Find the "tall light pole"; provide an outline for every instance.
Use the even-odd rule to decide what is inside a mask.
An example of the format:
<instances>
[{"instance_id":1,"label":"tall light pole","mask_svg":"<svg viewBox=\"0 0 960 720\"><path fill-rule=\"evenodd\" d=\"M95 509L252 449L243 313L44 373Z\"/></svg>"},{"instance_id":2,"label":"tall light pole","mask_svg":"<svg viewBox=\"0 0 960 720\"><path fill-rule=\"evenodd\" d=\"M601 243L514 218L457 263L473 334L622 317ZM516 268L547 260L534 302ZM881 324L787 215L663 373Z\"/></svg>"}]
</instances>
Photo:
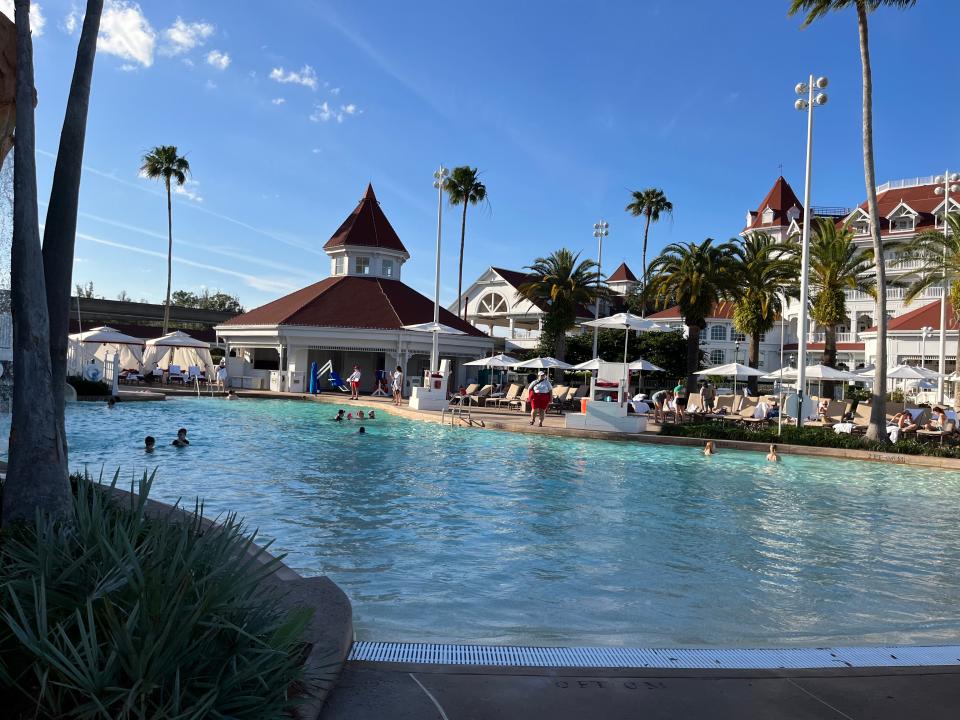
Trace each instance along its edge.
<instances>
[{"instance_id":1,"label":"tall light pole","mask_svg":"<svg viewBox=\"0 0 960 720\"><path fill-rule=\"evenodd\" d=\"M438 191L438 205L436 251L435 287L434 308L434 331L432 335L432 344L430 368L431 372L439 372L439 334L436 327L439 323L439 310L441 254L442 220L443 194L449 171L441 164L434 174L434 186Z\"/></svg>"},{"instance_id":2,"label":"tall light pole","mask_svg":"<svg viewBox=\"0 0 960 720\"><path fill-rule=\"evenodd\" d=\"M920 329L922 340L920 361L920 367L923 368L925 367L926 345L927 338L932 332L933 328L929 326L925 326Z\"/></svg>"},{"instance_id":3,"label":"tall light pole","mask_svg":"<svg viewBox=\"0 0 960 720\"><path fill-rule=\"evenodd\" d=\"M946 258L947 246L944 242L942 293L940 307L939 357L938 372L940 376L937 381L937 391L938 403L942 405L944 401L944 378L946 374L946 332L948 289L949 284L946 275ZM950 209L950 192L960 192L960 187L956 183L960 178L957 173L950 173L948 169L943 176L938 176L935 180L938 186L933 191L938 195L944 195L944 224L943 231L946 239L950 230L947 220ZM960 343L958 343L958 352L955 352L955 357L960 354Z\"/></svg>"},{"instance_id":4,"label":"tall light pole","mask_svg":"<svg viewBox=\"0 0 960 720\"><path fill-rule=\"evenodd\" d=\"M597 273L597 288L599 289L601 281L602 243L604 237L608 236L609 232L609 225L606 221L602 220L594 224L594 229L593 236L598 240ZM595 325L593 339L593 358L598 358L598 332L599 328ZM595 300L595 320L599 320L599 310L600 300L599 296Z\"/></svg>"},{"instance_id":5,"label":"tall light pole","mask_svg":"<svg viewBox=\"0 0 960 720\"><path fill-rule=\"evenodd\" d=\"M798 398L797 413L797 428L802 427L803 403L805 388L805 378L807 335L807 326L809 286L808 276L809 272L809 241L812 222L810 206L811 185L813 116L814 106L827 104L827 95L821 92L815 94L815 90L827 87L829 80L825 77L815 78L811 73L807 83L798 83L795 88L796 93L801 96L806 95L806 99L798 98L794 105L797 111L807 111L807 139L802 240L799 330L797 380L796 386Z\"/></svg>"}]
</instances>

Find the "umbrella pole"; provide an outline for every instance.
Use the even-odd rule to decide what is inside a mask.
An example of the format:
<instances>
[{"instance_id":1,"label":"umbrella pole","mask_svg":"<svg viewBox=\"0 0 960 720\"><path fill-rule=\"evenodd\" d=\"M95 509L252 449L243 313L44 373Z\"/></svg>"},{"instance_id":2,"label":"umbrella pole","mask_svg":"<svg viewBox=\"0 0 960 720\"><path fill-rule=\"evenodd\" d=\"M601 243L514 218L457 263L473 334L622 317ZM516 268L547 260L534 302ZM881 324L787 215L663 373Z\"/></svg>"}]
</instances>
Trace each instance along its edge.
<instances>
[{"instance_id":1,"label":"umbrella pole","mask_svg":"<svg viewBox=\"0 0 960 720\"><path fill-rule=\"evenodd\" d=\"M624 403L624 400L629 382L629 371L627 365L628 348L629 328L625 328L624 353L624 357L623 361L624 365L624 384L621 389L620 400L621 407Z\"/></svg>"}]
</instances>

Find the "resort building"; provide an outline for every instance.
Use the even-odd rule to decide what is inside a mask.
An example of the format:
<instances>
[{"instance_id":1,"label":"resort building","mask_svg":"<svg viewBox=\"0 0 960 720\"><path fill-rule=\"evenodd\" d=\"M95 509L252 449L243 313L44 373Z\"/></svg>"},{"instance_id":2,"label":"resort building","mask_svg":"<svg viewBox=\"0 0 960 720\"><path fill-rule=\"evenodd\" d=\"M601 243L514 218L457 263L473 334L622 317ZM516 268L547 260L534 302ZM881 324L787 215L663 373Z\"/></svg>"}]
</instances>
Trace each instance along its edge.
<instances>
[{"instance_id":1,"label":"resort building","mask_svg":"<svg viewBox=\"0 0 960 720\"><path fill-rule=\"evenodd\" d=\"M733 327L733 303L723 301L715 305L710 315L706 320L706 326L700 330L700 346L708 366L737 362L747 365L749 349L748 337ZM760 336L759 369L770 372L781 368L781 326L778 322L771 331ZM648 318L671 330L681 330L686 337L688 329L683 320L678 306L674 306L648 316ZM784 351L784 365L789 364L788 352Z\"/></svg>"},{"instance_id":2,"label":"resort building","mask_svg":"<svg viewBox=\"0 0 960 720\"><path fill-rule=\"evenodd\" d=\"M900 246L921 232L943 229L945 205L943 197L935 193L935 176L887 182L877 188L881 235L886 246L884 259L887 278L887 312L891 319L888 346L889 362L907 362L918 365L923 358L927 367L936 369L938 363L936 341L939 330L939 300L943 289L931 286L908 306L904 300L905 288L914 278L909 275L919 267L918 261L906 259ZM846 290L847 320L837 328L838 364L852 369L873 363L876 358L874 300L869 294L853 290ZM787 181L781 175L757 209L747 213L746 226L740 235L762 230L781 240L800 234L803 222L802 204ZM855 232L854 242L865 249L872 246L866 202L855 208L812 206L812 215L850 224ZM784 314L787 322L786 351L795 358L798 339L799 303L791 300ZM948 311L947 373L956 368L956 327L952 318L952 311ZM824 329L813 324L808 330L808 352L816 354L824 349ZM923 327L929 328L927 336L932 356L922 352ZM960 212L960 199L951 197L950 212Z\"/></svg>"},{"instance_id":3,"label":"resort building","mask_svg":"<svg viewBox=\"0 0 960 720\"><path fill-rule=\"evenodd\" d=\"M539 342L544 314L544 309L521 294L518 288L534 278L529 273L497 267L490 267L465 289L460 302L454 302L447 307L449 311L456 314L459 306L466 305L466 321L476 327L486 329L489 335L505 339L506 352L535 349ZM610 300L600 300L600 317L620 311L624 298L639 282L626 263L622 263L607 279L616 296ZM591 305L580 307L577 312L578 324L595 318L595 308ZM572 332L580 332L579 328Z\"/></svg>"},{"instance_id":4,"label":"resort building","mask_svg":"<svg viewBox=\"0 0 960 720\"><path fill-rule=\"evenodd\" d=\"M433 321L434 302L401 282L402 265L411 257L379 205L371 185L356 207L322 247L330 259L330 275L321 281L238 316L215 328L231 355L229 370L233 384L299 392L308 389L308 372L313 362L322 368L329 362L335 372L346 378L355 364L362 371L361 390L369 392L376 388L377 371L392 370L398 365L404 369L408 389L419 382L429 363L433 334L405 327ZM480 330L441 307L439 321L459 334L439 334L440 358L450 360L454 370L451 385L464 382L462 363L490 352L494 341ZM322 378L323 388L327 387L327 375Z\"/></svg>"}]
</instances>

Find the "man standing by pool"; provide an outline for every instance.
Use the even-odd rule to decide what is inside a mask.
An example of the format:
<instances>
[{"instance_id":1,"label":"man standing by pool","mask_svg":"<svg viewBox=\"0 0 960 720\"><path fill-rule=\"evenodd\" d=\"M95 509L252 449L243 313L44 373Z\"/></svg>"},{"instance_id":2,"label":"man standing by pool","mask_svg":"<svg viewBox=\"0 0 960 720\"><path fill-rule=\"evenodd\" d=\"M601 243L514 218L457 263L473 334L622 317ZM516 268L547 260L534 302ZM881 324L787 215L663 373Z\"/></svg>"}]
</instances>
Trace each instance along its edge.
<instances>
[{"instance_id":1,"label":"man standing by pool","mask_svg":"<svg viewBox=\"0 0 960 720\"><path fill-rule=\"evenodd\" d=\"M538 416L539 418L539 426L542 428L546 410L549 406L551 401L553 388L544 371L540 371L535 381L530 384L528 391L528 400L531 406L531 418L529 424L533 425Z\"/></svg>"},{"instance_id":2,"label":"man standing by pool","mask_svg":"<svg viewBox=\"0 0 960 720\"><path fill-rule=\"evenodd\" d=\"M358 365L353 365L353 371L348 378L349 386L350 384L351 394L350 399L359 399L359 384L361 377L361 372Z\"/></svg>"}]
</instances>

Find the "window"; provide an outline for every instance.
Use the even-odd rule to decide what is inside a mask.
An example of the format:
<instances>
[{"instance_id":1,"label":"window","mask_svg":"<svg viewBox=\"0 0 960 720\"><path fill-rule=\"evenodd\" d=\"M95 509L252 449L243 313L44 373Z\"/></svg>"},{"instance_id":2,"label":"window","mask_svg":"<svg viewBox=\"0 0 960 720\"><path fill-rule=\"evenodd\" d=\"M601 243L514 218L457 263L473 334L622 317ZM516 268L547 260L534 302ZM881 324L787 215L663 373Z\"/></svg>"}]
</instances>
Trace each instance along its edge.
<instances>
[{"instance_id":1,"label":"window","mask_svg":"<svg viewBox=\"0 0 960 720\"><path fill-rule=\"evenodd\" d=\"M339 275L344 273L345 258L342 256L338 256L334 258L334 274Z\"/></svg>"},{"instance_id":2,"label":"window","mask_svg":"<svg viewBox=\"0 0 960 720\"><path fill-rule=\"evenodd\" d=\"M726 326L722 325L713 325L710 329L710 339L716 341L726 341L727 337Z\"/></svg>"},{"instance_id":3,"label":"window","mask_svg":"<svg viewBox=\"0 0 960 720\"><path fill-rule=\"evenodd\" d=\"M478 304L477 314L488 315L507 314L508 310L508 304L503 296L497 293L489 293L483 296Z\"/></svg>"},{"instance_id":4,"label":"window","mask_svg":"<svg viewBox=\"0 0 960 720\"><path fill-rule=\"evenodd\" d=\"M851 225L854 230L855 234L860 235L864 235L869 234L870 230L868 221L858 221L860 222L855 222Z\"/></svg>"},{"instance_id":5,"label":"window","mask_svg":"<svg viewBox=\"0 0 960 720\"><path fill-rule=\"evenodd\" d=\"M388 278L393 277L393 260L383 259L381 267L382 267L382 275Z\"/></svg>"},{"instance_id":6,"label":"window","mask_svg":"<svg viewBox=\"0 0 960 720\"><path fill-rule=\"evenodd\" d=\"M725 360L724 355L724 351L721 349L712 349L709 356L711 365L722 365Z\"/></svg>"},{"instance_id":7,"label":"window","mask_svg":"<svg viewBox=\"0 0 960 720\"><path fill-rule=\"evenodd\" d=\"M706 328L701 328L699 332L699 340L701 343L706 341L707 339L707 335Z\"/></svg>"},{"instance_id":8,"label":"window","mask_svg":"<svg viewBox=\"0 0 960 720\"><path fill-rule=\"evenodd\" d=\"M767 224L772 223L774 219L774 212L772 208L768 207L764 211L762 215L762 223Z\"/></svg>"},{"instance_id":9,"label":"window","mask_svg":"<svg viewBox=\"0 0 960 720\"><path fill-rule=\"evenodd\" d=\"M914 228L914 219L908 216L903 216L893 220L891 224L891 231L912 231Z\"/></svg>"},{"instance_id":10,"label":"window","mask_svg":"<svg viewBox=\"0 0 960 720\"><path fill-rule=\"evenodd\" d=\"M370 270L370 258L365 256L359 256L355 258L355 270L356 274L369 274Z\"/></svg>"},{"instance_id":11,"label":"window","mask_svg":"<svg viewBox=\"0 0 960 720\"><path fill-rule=\"evenodd\" d=\"M746 334L733 330L732 340L736 342L741 342L741 343L746 341Z\"/></svg>"},{"instance_id":12,"label":"window","mask_svg":"<svg viewBox=\"0 0 960 720\"><path fill-rule=\"evenodd\" d=\"M762 343L766 342L766 333L761 333L759 340L760 343Z\"/></svg>"}]
</instances>

